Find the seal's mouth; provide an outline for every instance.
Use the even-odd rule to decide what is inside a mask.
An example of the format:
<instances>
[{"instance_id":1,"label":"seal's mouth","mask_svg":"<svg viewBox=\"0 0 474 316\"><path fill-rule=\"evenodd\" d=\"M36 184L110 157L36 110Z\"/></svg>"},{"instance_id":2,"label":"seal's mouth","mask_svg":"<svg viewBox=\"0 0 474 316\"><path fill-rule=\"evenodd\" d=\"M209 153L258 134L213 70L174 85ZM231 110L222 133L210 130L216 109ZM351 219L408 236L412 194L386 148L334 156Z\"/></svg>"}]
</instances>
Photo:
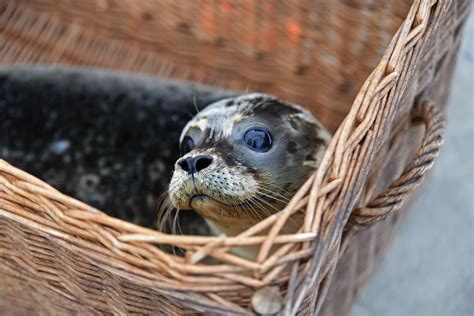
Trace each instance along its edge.
<instances>
[{"instance_id":1,"label":"seal's mouth","mask_svg":"<svg viewBox=\"0 0 474 316\"><path fill-rule=\"evenodd\" d=\"M215 199L207 195L203 194L198 194L193 196L192 196L189 201L189 205L192 209L193 208L193 204L202 203L217 203L223 205L221 206L230 207L248 207L248 205L251 205L250 202L243 202L235 204L228 204Z\"/></svg>"},{"instance_id":2,"label":"seal's mouth","mask_svg":"<svg viewBox=\"0 0 474 316\"><path fill-rule=\"evenodd\" d=\"M204 201L211 199L209 196L202 194L192 196L189 200L189 207L192 208L193 208L193 201L194 203L194 204L202 202L206 202Z\"/></svg>"},{"instance_id":3,"label":"seal's mouth","mask_svg":"<svg viewBox=\"0 0 474 316\"><path fill-rule=\"evenodd\" d=\"M249 215L253 215L247 212L249 207L249 201L244 201L240 203L236 204L227 204L223 202L217 200L207 195L203 194L199 194L191 197L189 201L189 207L194 210L202 216L208 219L214 220L219 222L226 221L225 219L229 220L233 222L237 221L252 222L256 221ZM257 220L261 220L261 218Z\"/></svg>"}]
</instances>

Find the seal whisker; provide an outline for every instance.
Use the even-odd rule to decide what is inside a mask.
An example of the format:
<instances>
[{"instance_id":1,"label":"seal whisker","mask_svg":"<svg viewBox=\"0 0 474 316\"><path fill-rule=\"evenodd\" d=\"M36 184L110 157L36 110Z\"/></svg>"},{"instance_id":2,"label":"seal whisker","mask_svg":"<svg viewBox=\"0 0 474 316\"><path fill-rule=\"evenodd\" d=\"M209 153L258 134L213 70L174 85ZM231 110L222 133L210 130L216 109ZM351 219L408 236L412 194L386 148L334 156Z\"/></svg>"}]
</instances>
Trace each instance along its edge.
<instances>
[{"instance_id":1,"label":"seal whisker","mask_svg":"<svg viewBox=\"0 0 474 316\"><path fill-rule=\"evenodd\" d=\"M175 229L173 229L173 224L171 220L171 216L174 210L178 214L179 210L174 208L168 194L165 193L160 196L158 205L159 207L157 225L158 230L162 232L168 232L168 226L172 233L174 233ZM169 251L176 255L176 246L170 246L170 248L166 245L160 244L158 247L164 250Z\"/></svg>"},{"instance_id":2,"label":"seal whisker","mask_svg":"<svg viewBox=\"0 0 474 316\"><path fill-rule=\"evenodd\" d=\"M265 218L265 216L263 216L254 208L257 207L266 213L268 211L261 207L261 206L252 196L251 198L243 203L247 204L250 207L252 211L255 215L257 220L261 220Z\"/></svg>"},{"instance_id":3,"label":"seal whisker","mask_svg":"<svg viewBox=\"0 0 474 316\"><path fill-rule=\"evenodd\" d=\"M196 94L194 94L193 97L193 102L196 112L197 115L200 111L199 107L197 105L196 98Z\"/></svg>"},{"instance_id":4,"label":"seal whisker","mask_svg":"<svg viewBox=\"0 0 474 316\"><path fill-rule=\"evenodd\" d=\"M256 210L252 204L253 204L253 199L251 198L247 200L246 200L241 203L242 204L248 207L246 207L247 212L250 211L254 215L257 220L259 220L261 219L259 214L257 210Z\"/></svg>"},{"instance_id":5,"label":"seal whisker","mask_svg":"<svg viewBox=\"0 0 474 316\"><path fill-rule=\"evenodd\" d=\"M278 208L264 200L261 199L262 202L266 204L270 207L274 209L277 212L282 210ZM295 220L290 217L289 220L291 222L294 224L296 224ZM273 214L267 210L268 209L264 209L269 213L269 216Z\"/></svg>"},{"instance_id":6,"label":"seal whisker","mask_svg":"<svg viewBox=\"0 0 474 316\"><path fill-rule=\"evenodd\" d=\"M170 214L174 208L172 204L168 194L165 192L159 197L157 205L158 206L158 210L157 227L159 231L163 231L163 233L166 229L166 225L169 219L170 215Z\"/></svg>"},{"instance_id":7,"label":"seal whisker","mask_svg":"<svg viewBox=\"0 0 474 316\"><path fill-rule=\"evenodd\" d=\"M266 183L265 186L271 187L271 188L284 193L292 194L293 193L281 187L271 183ZM258 186L261 188L266 189L266 188L262 186ZM272 190L271 192L273 192L277 193L277 192Z\"/></svg>"},{"instance_id":8,"label":"seal whisker","mask_svg":"<svg viewBox=\"0 0 474 316\"><path fill-rule=\"evenodd\" d=\"M180 209L176 209L176 213L175 211L174 216L171 229L173 235L180 231L182 232L179 226L179 222L178 221L179 217Z\"/></svg>"},{"instance_id":9,"label":"seal whisker","mask_svg":"<svg viewBox=\"0 0 474 316\"><path fill-rule=\"evenodd\" d=\"M266 216L268 216L272 215L272 212L271 212L267 209L263 207L262 202L265 202L262 199L257 196L255 196L251 198L251 202L252 200L256 206L264 212ZM264 216L263 218L265 218Z\"/></svg>"},{"instance_id":10,"label":"seal whisker","mask_svg":"<svg viewBox=\"0 0 474 316\"><path fill-rule=\"evenodd\" d=\"M276 197L271 194L271 192L268 193L259 189L258 188L257 194L263 197L268 198L273 201L282 202L280 203L286 204L290 201L287 199L283 199L279 197ZM269 205L270 206L276 207L274 206L264 199L262 200Z\"/></svg>"},{"instance_id":11,"label":"seal whisker","mask_svg":"<svg viewBox=\"0 0 474 316\"><path fill-rule=\"evenodd\" d=\"M268 216L272 215L272 212L268 210L268 209L264 207L262 203L262 199L257 196L256 196L251 199L255 202L254 203L255 207L257 207L265 214L259 218L263 219L267 217Z\"/></svg>"},{"instance_id":12,"label":"seal whisker","mask_svg":"<svg viewBox=\"0 0 474 316\"><path fill-rule=\"evenodd\" d=\"M266 217L262 217L255 207L259 207L260 210L262 208L261 207L258 202L253 198L255 197L251 197L243 201L239 201L234 205L238 208L242 207L243 211L242 214L247 215L252 214L253 217L258 220L261 220Z\"/></svg>"},{"instance_id":13,"label":"seal whisker","mask_svg":"<svg viewBox=\"0 0 474 316\"><path fill-rule=\"evenodd\" d=\"M267 197L269 197L273 199L274 200L285 203L286 205L289 201L290 200L286 197L273 191L265 189L266 188L259 187L258 190L258 192L263 194Z\"/></svg>"}]
</instances>

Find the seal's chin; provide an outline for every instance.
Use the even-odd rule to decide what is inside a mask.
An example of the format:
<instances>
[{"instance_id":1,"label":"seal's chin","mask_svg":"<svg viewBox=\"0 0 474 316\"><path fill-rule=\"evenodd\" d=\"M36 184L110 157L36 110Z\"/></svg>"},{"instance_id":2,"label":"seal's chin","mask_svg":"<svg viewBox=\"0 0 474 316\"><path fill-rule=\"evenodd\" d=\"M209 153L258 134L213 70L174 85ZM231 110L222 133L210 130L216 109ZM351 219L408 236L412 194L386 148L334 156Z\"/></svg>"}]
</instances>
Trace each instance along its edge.
<instances>
[{"instance_id":1,"label":"seal's chin","mask_svg":"<svg viewBox=\"0 0 474 316\"><path fill-rule=\"evenodd\" d=\"M195 196L191 197L190 202L190 207L203 217L209 220L222 223L230 224L235 223L250 222L254 222L245 212L245 210L242 205L231 205L223 203L214 199L207 195L200 194Z\"/></svg>"}]
</instances>

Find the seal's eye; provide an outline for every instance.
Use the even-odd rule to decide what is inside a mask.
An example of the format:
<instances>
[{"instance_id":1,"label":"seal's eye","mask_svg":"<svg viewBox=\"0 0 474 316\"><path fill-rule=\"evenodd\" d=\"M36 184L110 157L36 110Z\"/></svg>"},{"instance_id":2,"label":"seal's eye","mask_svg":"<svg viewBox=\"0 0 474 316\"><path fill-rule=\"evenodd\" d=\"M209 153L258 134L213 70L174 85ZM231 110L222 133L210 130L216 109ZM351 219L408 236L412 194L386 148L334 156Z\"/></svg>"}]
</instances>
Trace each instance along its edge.
<instances>
[{"instance_id":1,"label":"seal's eye","mask_svg":"<svg viewBox=\"0 0 474 316\"><path fill-rule=\"evenodd\" d=\"M272 144L272 139L270 133L262 129L258 128L253 128L255 129L250 129L246 131L243 138L245 143L251 149L258 152L267 152L271 148Z\"/></svg>"},{"instance_id":2,"label":"seal's eye","mask_svg":"<svg viewBox=\"0 0 474 316\"><path fill-rule=\"evenodd\" d=\"M193 149L194 147L194 142L192 138L188 136L185 136L183 139L183 140L180 147L181 153L181 155L183 155L187 153Z\"/></svg>"}]
</instances>

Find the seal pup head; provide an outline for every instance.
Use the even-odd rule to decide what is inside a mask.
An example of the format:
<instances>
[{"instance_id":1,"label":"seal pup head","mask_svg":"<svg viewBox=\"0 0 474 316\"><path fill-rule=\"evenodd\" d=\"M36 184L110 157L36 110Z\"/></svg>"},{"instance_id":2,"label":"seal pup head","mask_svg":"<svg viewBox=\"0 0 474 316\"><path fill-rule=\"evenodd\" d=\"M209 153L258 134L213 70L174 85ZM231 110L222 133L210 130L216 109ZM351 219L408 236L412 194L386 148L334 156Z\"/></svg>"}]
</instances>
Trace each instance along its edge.
<instances>
[{"instance_id":1,"label":"seal pup head","mask_svg":"<svg viewBox=\"0 0 474 316\"><path fill-rule=\"evenodd\" d=\"M218 101L210 105L197 114L184 128L180 137L181 158L177 160L168 191L171 204L179 210L193 209L207 220L211 226L229 235L235 235L268 216L282 209L297 190L318 166L330 139L330 135L308 111L296 105L285 102L268 95L255 93Z\"/></svg>"}]
</instances>

